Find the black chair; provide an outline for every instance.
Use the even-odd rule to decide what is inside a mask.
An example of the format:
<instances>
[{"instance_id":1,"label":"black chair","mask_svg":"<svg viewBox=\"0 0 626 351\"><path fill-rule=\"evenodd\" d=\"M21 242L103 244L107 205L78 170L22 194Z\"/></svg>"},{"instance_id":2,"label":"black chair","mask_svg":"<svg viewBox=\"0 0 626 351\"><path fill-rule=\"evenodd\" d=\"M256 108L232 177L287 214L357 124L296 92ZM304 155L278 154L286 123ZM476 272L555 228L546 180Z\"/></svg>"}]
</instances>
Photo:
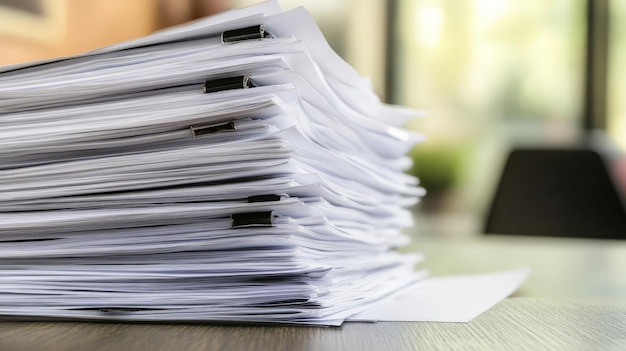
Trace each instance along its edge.
<instances>
[{"instance_id":1,"label":"black chair","mask_svg":"<svg viewBox=\"0 0 626 351\"><path fill-rule=\"evenodd\" d=\"M623 197L618 191L601 156L596 151L589 149L518 149L510 153L486 220L485 234L500 234L615 239L626 239L626 210Z\"/></svg>"}]
</instances>

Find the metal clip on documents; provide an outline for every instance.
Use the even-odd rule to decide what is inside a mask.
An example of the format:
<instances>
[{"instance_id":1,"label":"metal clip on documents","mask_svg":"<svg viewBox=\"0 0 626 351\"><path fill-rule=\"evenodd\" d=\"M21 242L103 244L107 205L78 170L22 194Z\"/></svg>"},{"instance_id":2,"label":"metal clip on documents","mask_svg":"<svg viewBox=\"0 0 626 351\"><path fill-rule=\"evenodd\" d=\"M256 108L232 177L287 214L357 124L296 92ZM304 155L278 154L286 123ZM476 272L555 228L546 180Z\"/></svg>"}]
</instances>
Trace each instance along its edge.
<instances>
[{"instance_id":1,"label":"metal clip on documents","mask_svg":"<svg viewBox=\"0 0 626 351\"><path fill-rule=\"evenodd\" d=\"M283 198L282 197L281 195L271 194L268 194L264 195L260 195L250 196L247 198L247 202L249 203L264 202L279 201Z\"/></svg>"},{"instance_id":2,"label":"metal clip on documents","mask_svg":"<svg viewBox=\"0 0 626 351\"><path fill-rule=\"evenodd\" d=\"M249 76L244 75L242 76L231 77L205 81L203 89L204 93L210 93L222 91L227 90L252 88L257 86L254 82Z\"/></svg>"},{"instance_id":3,"label":"metal clip on documents","mask_svg":"<svg viewBox=\"0 0 626 351\"><path fill-rule=\"evenodd\" d=\"M228 121L230 122L222 123L204 125L190 126L193 137L196 137L208 134L211 134L227 132L232 132L237 131L237 127L235 121Z\"/></svg>"},{"instance_id":4,"label":"metal clip on documents","mask_svg":"<svg viewBox=\"0 0 626 351\"><path fill-rule=\"evenodd\" d=\"M257 26L248 27L234 30L224 31L221 35L221 40L223 44L229 44L234 43L239 41L250 40L260 40L269 37L270 35L265 25L255 25Z\"/></svg>"},{"instance_id":5,"label":"metal clip on documents","mask_svg":"<svg viewBox=\"0 0 626 351\"><path fill-rule=\"evenodd\" d=\"M231 216L231 222L232 220L231 228L254 227L269 227L273 226L274 218L275 216L273 211L264 211L262 212L256 212L233 214Z\"/></svg>"}]
</instances>

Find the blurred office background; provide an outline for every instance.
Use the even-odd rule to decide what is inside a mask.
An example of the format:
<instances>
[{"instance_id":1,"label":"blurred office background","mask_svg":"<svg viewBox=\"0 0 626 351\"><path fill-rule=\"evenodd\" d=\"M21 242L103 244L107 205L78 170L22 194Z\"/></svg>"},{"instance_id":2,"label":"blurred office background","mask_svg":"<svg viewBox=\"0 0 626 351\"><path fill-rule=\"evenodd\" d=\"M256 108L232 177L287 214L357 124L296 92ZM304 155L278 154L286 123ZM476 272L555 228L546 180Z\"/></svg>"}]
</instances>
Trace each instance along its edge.
<instances>
[{"instance_id":1,"label":"blurred office background","mask_svg":"<svg viewBox=\"0 0 626 351\"><path fill-rule=\"evenodd\" d=\"M626 146L626 65L626 1L544 0L284 0L280 3L287 9L303 4L311 12L333 48L363 75L371 77L375 89L384 101L427 111L427 117L414 120L407 126L426 135L428 140L411 151L416 163L410 171L419 177L428 194L414 210L417 218L416 233L422 235L465 236L481 232L506 158L513 147L568 147L589 139L610 156L609 169L622 193L626 193L626 165L622 156ZM260 1L246 0L0 0L0 65L72 54L148 34L153 31L231 8L249 5ZM590 86L594 78L597 84L593 92L596 110L600 100L602 111L589 113ZM595 30L597 51L588 49L590 30ZM589 16L591 2L601 7L591 22ZM590 52L600 54L594 56L591 81L588 56Z\"/></svg>"}]
</instances>

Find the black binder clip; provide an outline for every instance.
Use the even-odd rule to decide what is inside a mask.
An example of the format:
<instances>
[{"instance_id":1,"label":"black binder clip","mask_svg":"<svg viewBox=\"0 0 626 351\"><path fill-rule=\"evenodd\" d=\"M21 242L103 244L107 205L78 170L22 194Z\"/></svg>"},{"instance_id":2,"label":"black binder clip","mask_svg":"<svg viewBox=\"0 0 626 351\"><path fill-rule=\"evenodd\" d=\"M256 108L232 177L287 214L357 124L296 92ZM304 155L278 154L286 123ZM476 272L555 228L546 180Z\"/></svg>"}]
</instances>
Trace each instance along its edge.
<instances>
[{"instance_id":1,"label":"black binder clip","mask_svg":"<svg viewBox=\"0 0 626 351\"><path fill-rule=\"evenodd\" d=\"M237 127L234 121L228 121L230 122L215 124L204 125L190 126L193 137L196 137L207 134L211 134L227 132L232 132L237 130Z\"/></svg>"},{"instance_id":2,"label":"black binder clip","mask_svg":"<svg viewBox=\"0 0 626 351\"><path fill-rule=\"evenodd\" d=\"M105 313L116 314L121 314L144 311L145 309L141 308L125 307L102 307L98 308L99 312Z\"/></svg>"},{"instance_id":3,"label":"black binder clip","mask_svg":"<svg viewBox=\"0 0 626 351\"><path fill-rule=\"evenodd\" d=\"M158 310L155 308L127 307L103 306L101 307L94 307L76 308L72 308L69 310L91 311L109 314L123 314L137 312L153 310Z\"/></svg>"},{"instance_id":4,"label":"black binder clip","mask_svg":"<svg viewBox=\"0 0 626 351\"><path fill-rule=\"evenodd\" d=\"M234 43L239 41L252 40L260 40L270 36L270 34L267 29L266 25L258 25L234 30L224 31L221 35L221 40L223 44L227 44Z\"/></svg>"},{"instance_id":5,"label":"black binder clip","mask_svg":"<svg viewBox=\"0 0 626 351\"><path fill-rule=\"evenodd\" d=\"M272 194L268 194L266 195L260 195L250 196L247 198L247 202L250 203L263 202L280 201L282 197L279 195Z\"/></svg>"},{"instance_id":6,"label":"black binder clip","mask_svg":"<svg viewBox=\"0 0 626 351\"><path fill-rule=\"evenodd\" d=\"M244 76L231 77L212 80L204 82L203 89L204 93L209 93L222 91L227 90L252 88L257 86L249 76L243 75Z\"/></svg>"},{"instance_id":7,"label":"black binder clip","mask_svg":"<svg viewBox=\"0 0 626 351\"><path fill-rule=\"evenodd\" d=\"M269 227L273 226L274 216L274 211L265 211L263 212L256 212L233 214L231 216L231 228L254 227Z\"/></svg>"}]
</instances>

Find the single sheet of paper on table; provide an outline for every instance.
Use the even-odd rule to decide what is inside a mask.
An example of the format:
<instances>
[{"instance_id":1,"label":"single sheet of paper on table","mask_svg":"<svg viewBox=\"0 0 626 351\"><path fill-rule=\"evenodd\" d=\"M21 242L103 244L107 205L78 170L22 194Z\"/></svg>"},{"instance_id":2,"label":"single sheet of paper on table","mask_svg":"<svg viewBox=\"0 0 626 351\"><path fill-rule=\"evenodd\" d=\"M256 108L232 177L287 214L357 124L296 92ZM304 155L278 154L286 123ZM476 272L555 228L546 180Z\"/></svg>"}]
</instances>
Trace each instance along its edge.
<instances>
[{"instance_id":1,"label":"single sheet of paper on table","mask_svg":"<svg viewBox=\"0 0 626 351\"><path fill-rule=\"evenodd\" d=\"M347 321L404 321L445 322L468 322L497 304L518 289L530 272L530 268L516 270L484 274L457 276L432 277L424 280L399 296L379 304L365 311L350 317Z\"/></svg>"}]
</instances>

